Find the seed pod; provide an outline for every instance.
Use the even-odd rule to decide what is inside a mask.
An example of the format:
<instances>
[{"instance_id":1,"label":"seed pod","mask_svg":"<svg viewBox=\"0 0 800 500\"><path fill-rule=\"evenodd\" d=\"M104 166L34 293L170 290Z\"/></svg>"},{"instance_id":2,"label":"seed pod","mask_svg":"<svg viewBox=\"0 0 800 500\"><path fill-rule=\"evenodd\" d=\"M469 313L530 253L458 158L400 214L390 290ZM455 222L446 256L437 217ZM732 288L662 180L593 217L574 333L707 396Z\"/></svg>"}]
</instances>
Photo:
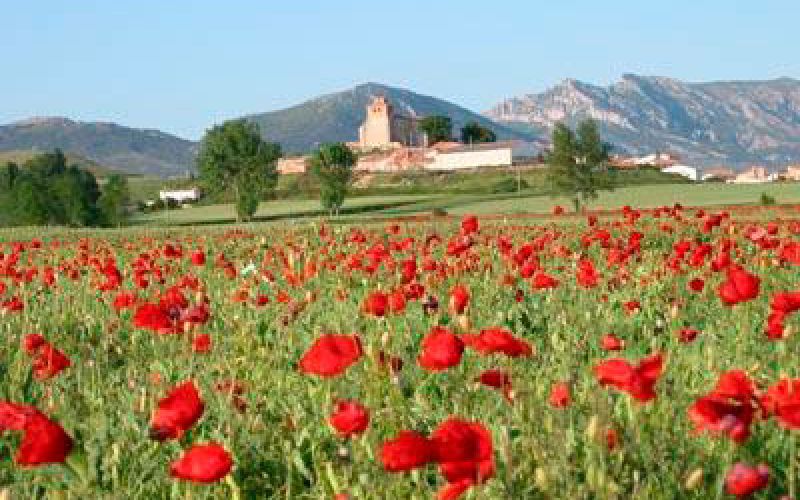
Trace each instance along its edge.
<instances>
[{"instance_id":1,"label":"seed pod","mask_svg":"<svg viewBox=\"0 0 800 500\"><path fill-rule=\"evenodd\" d=\"M549 478L546 469L541 467L537 467L534 474L536 486L543 491L547 491L549 484Z\"/></svg>"},{"instance_id":2,"label":"seed pod","mask_svg":"<svg viewBox=\"0 0 800 500\"><path fill-rule=\"evenodd\" d=\"M599 417L596 415L592 415L586 428L586 435L589 440L596 442L600 440L601 434L601 426Z\"/></svg>"},{"instance_id":3,"label":"seed pod","mask_svg":"<svg viewBox=\"0 0 800 500\"><path fill-rule=\"evenodd\" d=\"M686 490L692 490L698 487L703 482L704 476L704 470L701 468L697 468L688 475L684 485Z\"/></svg>"}]
</instances>

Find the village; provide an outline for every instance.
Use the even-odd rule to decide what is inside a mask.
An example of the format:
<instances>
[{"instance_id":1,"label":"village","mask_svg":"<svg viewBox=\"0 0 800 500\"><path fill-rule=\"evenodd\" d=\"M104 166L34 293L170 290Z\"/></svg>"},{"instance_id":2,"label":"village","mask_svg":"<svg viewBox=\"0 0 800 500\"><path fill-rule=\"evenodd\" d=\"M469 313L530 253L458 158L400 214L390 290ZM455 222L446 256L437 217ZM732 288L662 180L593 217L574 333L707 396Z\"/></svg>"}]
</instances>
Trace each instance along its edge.
<instances>
[{"instance_id":1,"label":"village","mask_svg":"<svg viewBox=\"0 0 800 500\"><path fill-rule=\"evenodd\" d=\"M452 140L429 144L428 137L417 128L419 118L397 111L387 97L379 95L374 96L366 108L364 121L358 130L358 140L346 144L359 155L353 171L362 174L398 173L419 171L442 172L465 171L478 173L482 169L545 169L544 156L546 145L518 140L509 140L468 144ZM655 168L664 173L682 176L693 182L720 182L738 184L754 184L784 181L800 181L800 165L787 165L783 171L771 171L766 166L754 165L740 171L723 165L703 168L682 163L680 156L669 152L657 152L641 156L612 155L610 166L622 170ZM161 201L188 204L201 200L203 192L199 187L192 186L184 189L162 189L159 194ZM299 175L308 172L310 155L297 155L281 158L277 164L277 171L283 175Z\"/></svg>"}]
</instances>

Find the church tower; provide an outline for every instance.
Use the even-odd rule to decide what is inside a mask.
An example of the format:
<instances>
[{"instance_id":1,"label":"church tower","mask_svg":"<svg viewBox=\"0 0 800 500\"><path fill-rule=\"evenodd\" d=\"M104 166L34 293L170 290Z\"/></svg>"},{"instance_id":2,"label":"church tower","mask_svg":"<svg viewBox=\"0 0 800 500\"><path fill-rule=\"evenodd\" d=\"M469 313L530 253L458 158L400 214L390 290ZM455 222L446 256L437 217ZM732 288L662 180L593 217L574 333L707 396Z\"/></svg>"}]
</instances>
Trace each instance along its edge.
<instances>
[{"instance_id":1,"label":"church tower","mask_svg":"<svg viewBox=\"0 0 800 500\"><path fill-rule=\"evenodd\" d=\"M392 128L393 108L386 98L387 97L381 95L372 98L371 102L367 105L366 118L359 130L359 146L364 150L389 148L393 146L392 135Z\"/></svg>"}]
</instances>

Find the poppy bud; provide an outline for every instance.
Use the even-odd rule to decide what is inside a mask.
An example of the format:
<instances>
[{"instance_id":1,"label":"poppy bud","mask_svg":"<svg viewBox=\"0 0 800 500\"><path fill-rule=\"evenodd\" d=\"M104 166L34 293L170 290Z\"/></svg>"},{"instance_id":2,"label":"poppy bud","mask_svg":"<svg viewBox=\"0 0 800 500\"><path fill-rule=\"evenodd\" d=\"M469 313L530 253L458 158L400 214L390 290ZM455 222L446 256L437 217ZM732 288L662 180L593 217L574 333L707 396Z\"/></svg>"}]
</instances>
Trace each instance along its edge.
<instances>
[{"instance_id":1,"label":"poppy bud","mask_svg":"<svg viewBox=\"0 0 800 500\"><path fill-rule=\"evenodd\" d=\"M466 332L470 331L471 327L471 323L469 318L467 315L463 314L459 315L457 319L457 323L462 332Z\"/></svg>"},{"instance_id":2,"label":"poppy bud","mask_svg":"<svg viewBox=\"0 0 800 500\"><path fill-rule=\"evenodd\" d=\"M596 415L592 415L589 420L586 430L586 434L587 438L591 441L599 441L601 434L600 428L601 426L599 417Z\"/></svg>"},{"instance_id":3,"label":"poppy bud","mask_svg":"<svg viewBox=\"0 0 800 500\"><path fill-rule=\"evenodd\" d=\"M692 490L698 487L702 482L704 478L704 470L701 468L697 468L690 473L687 477L685 484L685 489Z\"/></svg>"},{"instance_id":4,"label":"poppy bud","mask_svg":"<svg viewBox=\"0 0 800 500\"><path fill-rule=\"evenodd\" d=\"M549 480L548 475L546 469L538 466L535 470L534 476L536 485L540 490L547 491L549 484Z\"/></svg>"}]
</instances>

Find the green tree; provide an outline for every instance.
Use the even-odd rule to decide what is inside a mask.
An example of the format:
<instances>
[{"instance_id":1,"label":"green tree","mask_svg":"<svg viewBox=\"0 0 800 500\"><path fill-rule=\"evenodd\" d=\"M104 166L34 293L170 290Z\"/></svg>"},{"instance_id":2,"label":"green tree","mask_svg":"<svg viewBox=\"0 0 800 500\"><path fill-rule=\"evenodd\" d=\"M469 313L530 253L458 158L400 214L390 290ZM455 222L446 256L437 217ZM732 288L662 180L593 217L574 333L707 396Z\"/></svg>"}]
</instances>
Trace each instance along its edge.
<instances>
[{"instance_id":1,"label":"green tree","mask_svg":"<svg viewBox=\"0 0 800 500\"><path fill-rule=\"evenodd\" d=\"M607 175L609 155L612 146L601 139L596 122L589 119L581 122L575 132L562 123L557 124L552 133L552 150L545 156L548 167L548 179L554 195L569 197L576 211L580 211L591 200L597 198L597 190L613 190L612 176Z\"/></svg>"},{"instance_id":2,"label":"green tree","mask_svg":"<svg viewBox=\"0 0 800 500\"><path fill-rule=\"evenodd\" d=\"M248 219L254 214L261 198L276 186L278 175L276 165L281 153L280 145L263 141L258 125L242 118L216 125L207 131L203 139L197 159L197 164L201 182L209 193L218 194L227 191L232 191L235 202L237 221Z\"/></svg>"},{"instance_id":3,"label":"green tree","mask_svg":"<svg viewBox=\"0 0 800 500\"><path fill-rule=\"evenodd\" d=\"M481 124L475 121L467 123L464 127L461 128L461 140L464 144L485 143L496 142L497 138L495 133L490 129L481 125Z\"/></svg>"},{"instance_id":4,"label":"green tree","mask_svg":"<svg viewBox=\"0 0 800 500\"><path fill-rule=\"evenodd\" d=\"M310 162L311 171L320 184L320 200L323 207L328 210L331 215L338 214L340 209L343 204L352 175L352 168L356 162L356 155L343 143L323 144L313 155Z\"/></svg>"},{"instance_id":5,"label":"green tree","mask_svg":"<svg viewBox=\"0 0 800 500\"><path fill-rule=\"evenodd\" d=\"M47 198L48 194L45 186L41 185L34 176L26 172L18 177L11 192L10 201L10 224L15 225L43 225L48 224L50 220L49 205Z\"/></svg>"},{"instance_id":6,"label":"green tree","mask_svg":"<svg viewBox=\"0 0 800 500\"><path fill-rule=\"evenodd\" d=\"M119 227L124 222L126 215L126 207L129 202L130 195L127 178L118 174L113 174L108 179L102 189L102 193L98 201L98 207L105 223L109 225Z\"/></svg>"},{"instance_id":7,"label":"green tree","mask_svg":"<svg viewBox=\"0 0 800 500\"><path fill-rule=\"evenodd\" d=\"M448 141L452 140L452 122L449 117L440 115L431 115L420 120L418 124L418 129L426 134L428 144L433 145L439 142Z\"/></svg>"}]
</instances>

